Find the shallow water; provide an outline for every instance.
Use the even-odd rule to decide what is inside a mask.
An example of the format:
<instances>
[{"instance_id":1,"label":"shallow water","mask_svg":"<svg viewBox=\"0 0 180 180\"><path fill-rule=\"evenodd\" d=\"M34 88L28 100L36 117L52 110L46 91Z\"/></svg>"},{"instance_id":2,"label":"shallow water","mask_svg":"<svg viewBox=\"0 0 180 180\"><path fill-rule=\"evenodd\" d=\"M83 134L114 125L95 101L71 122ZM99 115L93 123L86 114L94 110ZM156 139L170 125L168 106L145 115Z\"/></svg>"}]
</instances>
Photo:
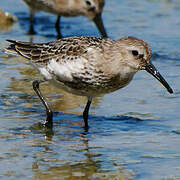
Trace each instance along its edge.
<instances>
[{"instance_id":1,"label":"shallow water","mask_svg":"<svg viewBox=\"0 0 180 180\"><path fill-rule=\"evenodd\" d=\"M1 52L0 57L0 75L1 79L0 94L0 179L64 179L68 180L79 179L108 179L116 180L135 179L139 180L180 179L180 114L179 110L180 98L180 30L180 5L179 0L107 0L103 15L104 21L109 37L117 39L123 36L130 35L144 39L151 45L153 53L153 63L176 92L172 96L151 76L145 72L138 72L130 85L116 92L94 99L89 120L90 129L86 132L83 128L82 112L86 103L86 99L56 89L46 84L42 86L43 93L47 98L54 111L54 126L53 131L42 128L41 123L45 118L44 108L32 89L31 81L41 77L23 58L7 56ZM27 35L28 27L28 9L22 1L1 0L0 4L2 9L7 11L18 17L19 21L5 30L0 28L0 48L5 47L9 44L4 39L16 39L25 41L42 42L56 40L56 33L54 28L55 16L45 13L37 13L35 29L37 33L34 37ZM94 36L99 36L97 29L92 22L83 17L75 18L62 18L62 33L64 37L85 35Z\"/></svg>"}]
</instances>

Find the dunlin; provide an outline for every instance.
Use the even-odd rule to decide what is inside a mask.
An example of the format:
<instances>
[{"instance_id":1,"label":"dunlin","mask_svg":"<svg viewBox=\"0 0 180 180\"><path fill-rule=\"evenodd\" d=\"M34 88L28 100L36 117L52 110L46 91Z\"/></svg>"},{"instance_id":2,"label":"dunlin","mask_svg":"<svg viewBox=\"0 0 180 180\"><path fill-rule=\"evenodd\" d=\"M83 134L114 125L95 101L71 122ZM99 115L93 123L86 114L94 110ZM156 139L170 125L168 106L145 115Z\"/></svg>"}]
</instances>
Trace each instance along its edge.
<instances>
[{"instance_id":1,"label":"dunlin","mask_svg":"<svg viewBox=\"0 0 180 180\"><path fill-rule=\"evenodd\" d=\"M47 43L43 43L39 44L8 40L11 44L6 50L20 55L28 59L40 72L44 76L44 80L35 80L33 83L33 87L46 109L47 118L44 123L47 126L52 126L52 119L53 115L52 111L44 97L42 95L39 88L39 84L43 82L48 81L54 85L65 90L66 91L78 95L87 97L88 101L83 113L83 117L86 129L88 126L88 114L92 98L101 95L115 91L128 85L137 71L141 70L145 70L162 83L169 93L173 93L172 89L158 71L153 65L150 60L151 56L151 50L148 44L144 41L134 37L124 37L118 40L113 40L105 38L104 39L93 37L70 37Z\"/></svg>"},{"instance_id":2,"label":"dunlin","mask_svg":"<svg viewBox=\"0 0 180 180\"><path fill-rule=\"evenodd\" d=\"M103 23L101 16L104 5L104 0L24 0L25 3L29 6L30 10L30 28L29 32L32 34L34 33L33 24L34 15L36 11L44 11L58 15L57 16L57 20L55 26L59 37L61 37L60 28L59 30L60 21L60 17L63 16L67 17L76 16L85 16L92 20L93 20L102 36L103 37L107 37L107 36Z\"/></svg>"}]
</instances>

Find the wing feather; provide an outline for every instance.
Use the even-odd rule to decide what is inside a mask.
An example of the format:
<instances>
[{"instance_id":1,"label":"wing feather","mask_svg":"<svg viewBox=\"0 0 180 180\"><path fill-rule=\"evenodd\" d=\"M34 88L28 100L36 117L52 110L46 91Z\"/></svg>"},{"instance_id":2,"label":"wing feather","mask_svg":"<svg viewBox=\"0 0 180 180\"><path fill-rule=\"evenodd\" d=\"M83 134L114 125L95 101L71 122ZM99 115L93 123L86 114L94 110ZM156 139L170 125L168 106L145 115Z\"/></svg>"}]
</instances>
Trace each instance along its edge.
<instances>
[{"instance_id":1,"label":"wing feather","mask_svg":"<svg viewBox=\"0 0 180 180\"><path fill-rule=\"evenodd\" d=\"M106 39L97 38L93 37L73 37L69 38L66 38L47 43L34 43L24 42L12 40L6 40L11 43L7 49L6 47L6 51L15 53L20 55L28 59L33 63L38 64L48 63L50 60L55 59L57 62L62 63L69 61L72 61L80 58L81 57L85 57L88 51L89 47L94 48L92 49L102 51L102 45L103 41L106 41Z\"/></svg>"}]
</instances>

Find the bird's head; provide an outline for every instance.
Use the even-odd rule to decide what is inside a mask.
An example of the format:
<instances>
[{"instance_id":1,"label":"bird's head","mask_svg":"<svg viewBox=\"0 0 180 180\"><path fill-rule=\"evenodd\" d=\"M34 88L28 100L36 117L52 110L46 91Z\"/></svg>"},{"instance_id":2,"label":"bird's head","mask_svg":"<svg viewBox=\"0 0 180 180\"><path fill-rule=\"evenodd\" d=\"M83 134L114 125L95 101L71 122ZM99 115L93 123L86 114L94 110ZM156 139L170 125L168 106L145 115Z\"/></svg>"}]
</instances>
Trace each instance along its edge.
<instances>
[{"instance_id":1,"label":"bird's head","mask_svg":"<svg viewBox=\"0 0 180 180\"><path fill-rule=\"evenodd\" d=\"M121 54L123 62L129 67L133 70L136 71L141 70L145 70L153 76L159 81L160 81L165 88L166 88L169 93L173 93L173 91L166 81L152 63L151 60L151 49L149 45L144 41L140 39L133 37L124 37L117 41L120 46L119 48L121 49L122 48ZM124 57L126 58L123 58Z\"/></svg>"},{"instance_id":2,"label":"bird's head","mask_svg":"<svg viewBox=\"0 0 180 180\"><path fill-rule=\"evenodd\" d=\"M92 20L93 20L102 36L103 37L107 37L107 34L105 30L101 15L103 10L104 4L105 4L104 0L81 0L81 6L82 6L81 8L83 12L83 15L87 17Z\"/></svg>"}]
</instances>

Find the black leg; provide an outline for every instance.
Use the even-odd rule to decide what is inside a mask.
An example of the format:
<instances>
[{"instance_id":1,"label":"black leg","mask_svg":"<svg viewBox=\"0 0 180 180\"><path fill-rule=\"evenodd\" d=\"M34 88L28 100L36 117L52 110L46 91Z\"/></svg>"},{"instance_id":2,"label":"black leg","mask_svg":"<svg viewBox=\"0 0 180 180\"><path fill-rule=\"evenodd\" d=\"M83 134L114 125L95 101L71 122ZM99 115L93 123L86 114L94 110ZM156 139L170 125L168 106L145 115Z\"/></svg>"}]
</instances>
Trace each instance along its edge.
<instances>
[{"instance_id":1,"label":"black leg","mask_svg":"<svg viewBox=\"0 0 180 180\"><path fill-rule=\"evenodd\" d=\"M89 99L88 97L88 101L84 110L83 115L84 122L85 124L85 128L88 128L88 115L90 106L92 101L92 97L90 97Z\"/></svg>"},{"instance_id":2,"label":"black leg","mask_svg":"<svg viewBox=\"0 0 180 180\"><path fill-rule=\"evenodd\" d=\"M43 97L39 88L39 84L43 82L46 82L41 80L36 80L31 84L33 84L33 88L36 93L45 107L46 109L46 120L44 121L44 125L48 127L52 127L53 123L53 113L51 109L46 101L47 100Z\"/></svg>"},{"instance_id":3,"label":"black leg","mask_svg":"<svg viewBox=\"0 0 180 180\"><path fill-rule=\"evenodd\" d=\"M61 38L62 38L62 37L60 29L60 17L62 17L58 15L57 18L55 26L58 38L58 39Z\"/></svg>"},{"instance_id":4,"label":"black leg","mask_svg":"<svg viewBox=\"0 0 180 180\"><path fill-rule=\"evenodd\" d=\"M34 27L34 12L31 8L30 11L30 23L29 30L28 34L32 35L35 34Z\"/></svg>"}]
</instances>

